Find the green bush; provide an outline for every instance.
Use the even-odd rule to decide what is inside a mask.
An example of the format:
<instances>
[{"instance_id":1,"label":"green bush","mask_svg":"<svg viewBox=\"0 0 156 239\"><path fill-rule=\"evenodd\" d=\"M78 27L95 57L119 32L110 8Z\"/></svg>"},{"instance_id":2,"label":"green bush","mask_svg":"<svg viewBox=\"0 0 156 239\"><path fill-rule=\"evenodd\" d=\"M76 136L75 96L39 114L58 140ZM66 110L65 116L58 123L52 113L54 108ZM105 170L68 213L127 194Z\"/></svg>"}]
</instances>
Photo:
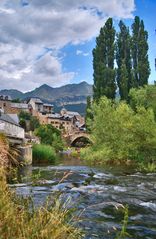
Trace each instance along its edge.
<instances>
[{"instance_id":1,"label":"green bush","mask_svg":"<svg viewBox=\"0 0 156 239\"><path fill-rule=\"evenodd\" d=\"M48 145L39 144L35 144L34 146L33 144L33 162L41 162L39 163L46 162L55 163L57 157L56 156L55 150L50 146Z\"/></svg>"},{"instance_id":2,"label":"green bush","mask_svg":"<svg viewBox=\"0 0 156 239\"><path fill-rule=\"evenodd\" d=\"M143 107L137 107L135 112L131 107L124 102L114 103L110 100L104 97L98 103L93 105L94 119L91 123L90 127L92 136L94 142L92 147L86 150L82 151L81 155L84 159L85 155L91 161L99 163L105 163L109 161L117 164L124 163L129 163L129 161L135 163L135 161L154 162L156 159L156 123L154 119L154 114L152 109L146 109Z\"/></svg>"},{"instance_id":3,"label":"green bush","mask_svg":"<svg viewBox=\"0 0 156 239\"><path fill-rule=\"evenodd\" d=\"M146 108L146 109L151 108L153 110L156 120L156 85L147 85L138 89L139 88L133 88L130 90L129 97L130 106L135 110L136 110L139 105L139 107L142 106Z\"/></svg>"},{"instance_id":4,"label":"green bush","mask_svg":"<svg viewBox=\"0 0 156 239\"><path fill-rule=\"evenodd\" d=\"M28 130L29 132L29 130L33 131L39 127L40 125L39 121L37 117L33 116L30 113L22 111L19 113L19 117L20 123L19 121L20 126L26 130L26 131Z\"/></svg>"},{"instance_id":5,"label":"green bush","mask_svg":"<svg viewBox=\"0 0 156 239\"><path fill-rule=\"evenodd\" d=\"M42 125L38 128L35 130L36 137L37 135L40 139L42 144L50 145L57 151L62 150L64 145L63 146L63 142L61 136L61 132L56 128L49 124L45 125Z\"/></svg>"}]
</instances>

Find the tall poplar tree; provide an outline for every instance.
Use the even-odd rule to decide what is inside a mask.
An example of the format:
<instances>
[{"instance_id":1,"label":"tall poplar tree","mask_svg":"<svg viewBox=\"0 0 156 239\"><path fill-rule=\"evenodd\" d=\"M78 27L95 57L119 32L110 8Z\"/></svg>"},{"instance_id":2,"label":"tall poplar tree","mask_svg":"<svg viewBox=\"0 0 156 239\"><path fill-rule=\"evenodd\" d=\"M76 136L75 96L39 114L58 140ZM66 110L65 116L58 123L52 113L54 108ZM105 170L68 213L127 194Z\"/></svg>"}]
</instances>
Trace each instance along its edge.
<instances>
[{"instance_id":1,"label":"tall poplar tree","mask_svg":"<svg viewBox=\"0 0 156 239\"><path fill-rule=\"evenodd\" d=\"M100 33L98 37L96 39L96 46L93 50L93 71L94 69L93 78L94 78L93 93L94 100L99 100L100 97L104 95L108 97L109 98L114 99L115 97L116 88L115 77L114 61L115 55L115 30L113 26L113 22L112 18L109 18L106 22L104 26L100 29Z\"/></svg>"},{"instance_id":2,"label":"tall poplar tree","mask_svg":"<svg viewBox=\"0 0 156 239\"><path fill-rule=\"evenodd\" d=\"M86 113L85 118L86 127L89 132L90 130L90 124L93 119L92 105L92 101L90 96L88 96L87 99Z\"/></svg>"},{"instance_id":3,"label":"tall poplar tree","mask_svg":"<svg viewBox=\"0 0 156 239\"><path fill-rule=\"evenodd\" d=\"M129 91L134 85L132 73L131 51L131 37L129 32L129 28L122 22L124 21L120 21L119 24L120 31L119 32L117 35L116 46L116 60L118 68L117 69L117 82L119 89L120 96L122 100L128 100L128 95Z\"/></svg>"},{"instance_id":4,"label":"tall poplar tree","mask_svg":"<svg viewBox=\"0 0 156 239\"><path fill-rule=\"evenodd\" d=\"M143 86L147 84L148 84L148 80L150 73L150 69L148 57L148 34L146 30L144 28L144 22L137 16L136 16L132 25L132 52L133 66L135 85L136 87Z\"/></svg>"},{"instance_id":5,"label":"tall poplar tree","mask_svg":"<svg viewBox=\"0 0 156 239\"><path fill-rule=\"evenodd\" d=\"M123 59L120 69L119 89L119 93L120 93L121 100L125 100L128 101L128 93L129 95L128 82L129 78L127 77L129 77L126 65L125 60Z\"/></svg>"}]
</instances>

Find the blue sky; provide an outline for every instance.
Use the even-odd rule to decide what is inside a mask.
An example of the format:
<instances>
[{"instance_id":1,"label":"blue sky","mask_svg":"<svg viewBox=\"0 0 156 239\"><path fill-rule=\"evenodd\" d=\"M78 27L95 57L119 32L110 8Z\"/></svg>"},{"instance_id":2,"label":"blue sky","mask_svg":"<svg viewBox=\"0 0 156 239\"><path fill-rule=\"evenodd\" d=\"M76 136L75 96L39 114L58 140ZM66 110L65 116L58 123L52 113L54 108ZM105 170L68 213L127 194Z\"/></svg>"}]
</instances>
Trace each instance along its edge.
<instances>
[{"instance_id":1,"label":"blue sky","mask_svg":"<svg viewBox=\"0 0 156 239\"><path fill-rule=\"evenodd\" d=\"M113 17L114 21L114 25L118 28L118 23L121 18L128 26L131 26L135 15L139 15L144 21L145 27L149 34L149 56L151 71L149 82L152 83L156 80L155 73L154 60L156 57L156 23L155 19L156 9L156 0L76 0L11 0L0 0L0 20L1 24L0 31L0 68L1 80L0 89L6 89L15 88L24 91L31 90L45 83L53 87L56 87L70 83L78 83L85 80L89 83L93 84L92 55L92 50L95 46L95 39L98 34L100 29L104 24L108 17Z\"/></svg>"}]
</instances>

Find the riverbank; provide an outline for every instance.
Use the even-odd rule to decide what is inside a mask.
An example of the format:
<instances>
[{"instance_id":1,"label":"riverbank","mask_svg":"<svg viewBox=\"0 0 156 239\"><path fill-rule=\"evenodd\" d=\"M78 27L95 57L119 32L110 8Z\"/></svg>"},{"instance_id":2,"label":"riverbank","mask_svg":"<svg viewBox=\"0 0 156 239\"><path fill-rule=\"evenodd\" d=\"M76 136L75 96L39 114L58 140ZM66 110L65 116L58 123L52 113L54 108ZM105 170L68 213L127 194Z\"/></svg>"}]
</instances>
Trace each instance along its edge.
<instances>
[{"instance_id":1,"label":"riverbank","mask_svg":"<svg viewBox=\"0 0 156 239\"><path fill-rule=\"evenodd\" d=\"M71 213L70 209L67 208L65 204L61 204L59 201L51 200L46 199L46 200L43 204L36 208L34 206L33 196L29 195L21 197L18 197L16 192L15 192L9 188L7 182L6 177L8 173L9 167L13 163L9 160L10 155L12 160L15 160L9 152L9 146L7 141L4 135L0 135L0 199L0 238L3 239L10 238L15 239L19 239L23 238L28 239L51 239L67 239L71 238L80 239L82 235L81 231L75 227L75 221Z\"/></svg>"}]
</instances>

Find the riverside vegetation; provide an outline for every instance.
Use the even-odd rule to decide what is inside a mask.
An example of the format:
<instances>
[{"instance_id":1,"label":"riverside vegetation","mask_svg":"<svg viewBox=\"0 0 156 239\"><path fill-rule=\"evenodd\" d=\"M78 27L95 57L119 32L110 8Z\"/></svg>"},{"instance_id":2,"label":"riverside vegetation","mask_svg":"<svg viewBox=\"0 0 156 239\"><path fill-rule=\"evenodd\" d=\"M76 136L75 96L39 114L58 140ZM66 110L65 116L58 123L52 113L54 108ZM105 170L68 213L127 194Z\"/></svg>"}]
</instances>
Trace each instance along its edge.
<instances>
[{"instance_id":1,"label":"riverside vegetation","mask_svg":"<svg viewBox=\"0 0 156 239\"><path fill-rule=\"evenodd\" d=\"M113 19L109 18L100 30L100 34L96 39L96 45L93 51L93 76L94 80L93 91L93 104L89 98L87 104L86 123L87 129L91 134L93 145L81 151L81 157L92 163L99 164L127 164L138 165L138 170L149 171L156 171L156 89L156 85L148 85L148 80L150 73L150 67L148 57L148 33L145 29L143 20L136 16L131 27L131 35L128 27L121 20L119 23L119 32L116 33L113 23ZM118 97L115 93L118 87ZM117 68L114 67L116 62Z\"/></svg>"},{"instance_id":2,"label":"riverside vegetation","mask_svg":"<svg viewBox=\"0 0 156 239\"><path fill-rule=\"evenodd\" d=\"M56 128L49 124L45 125L41 125L37 128L36 129L34 133L37 136L40 138L41 144L34 144L33 147L33 161L38 163L41 162L41 163L44 162L54 163L57 159L57 153L62 150L63 150L64 144L62 139L60 130L56 129Z\"/></svg>"},{"instance_id":3,"label":"riverside vegetation","mask_svg":"<svg viewBox=\"0 0 156 239\"><path fill-rule=\"evenodd\" d=\"M9 155L8 147L9 149L8 143L4 136L0 136L0 142L3 142L3 148L1 143L0 160L0 199L0 238L3 239L7 238L18 239L24 238L27 239L51 239L77 239L84 238L83 232L79 229L76 226L79 221L79 216L74 214L72 209L67 208L67 201L64 203L60 203L57 199L56 201L51 197L48 198L46 202L43 206L34 207L33 202L33 198L29 197L27 198L19 197L15 194L13 190L10 190L6 180L6 176L7 172L3 162L9 160L8 155ZM120 239L125 238L127 234L126 230L128 219L128 212L125 208L125 214L121 232L118 233L116 238Z\"/></svg>"},{"instance_id":4,"label":"riverside vegetation","mask_svg":"<svg viewBox=\"0 0 156 239\"><path fill-rule=\"evenodd\" d=\"M7 175L6 167L11 164L10 159L9 146L7 141L4 135L0 135L0 186L0 238L3 239L10 238L15 239L19 238L32 239L38 238L39 239L47 239L51 238L56 239L78 239L82 237L82 232L74 226L74 218L69 210L58 202L51 204L47 202L44 208L43 206L36 209L32 207L29 199L19 198L14 193L9 190L6 180L6 173Z\"/></svg>"},{"instance_id":5,"label":"riverside vegetation","mask_svg":"<svg viewBox=\"0 0 156 239\"><path fill-rule=\"evenodd\" d=\"M123 101L119 102L113 102L109 99L105 97L101 98L98 103L93 103L92 108L92 112L94 116L94 120L88 118L89 132L90 130L92 136L93 146L92 146L81 151L81 157L84 158L90 162L97 164L128 164L138 165L140 170L149 171L156 171L156 127L155 114L154 110L156 105L153 102L153 107L148 107L144 106L143 102L147 100L139 102L143 91L147 91L148 88L153 90L156 94L156 86L145 87L137 90L132 90L130 94L131 96L130 100L130 104L134 103L133 104L133 109L130 105ZM152 97L151 100L154 102Z\"/></svg>"},{"instance_id":6,"label":"riverside vegetation","mask_svg":"<svg viewBox=\"0 0 156 239\"><path fill-rule=\"evenodd\" d=\"M50 239L48 238L57 239L78 239L82 237L80 230L75 228L74 224L71 220L70 211L66 208L57 203L51 206L49 205L44 207L40 207L36 209L30 209L30 201L25 199L18 199L14 193L10 192L7 185L5 180L4 173L0 169L0 182L1 184L0 191L0 238L3 239L10 238L15 239L19 238L19 239L23 238L28 239Z\"/></svg>"}]
</instances>

